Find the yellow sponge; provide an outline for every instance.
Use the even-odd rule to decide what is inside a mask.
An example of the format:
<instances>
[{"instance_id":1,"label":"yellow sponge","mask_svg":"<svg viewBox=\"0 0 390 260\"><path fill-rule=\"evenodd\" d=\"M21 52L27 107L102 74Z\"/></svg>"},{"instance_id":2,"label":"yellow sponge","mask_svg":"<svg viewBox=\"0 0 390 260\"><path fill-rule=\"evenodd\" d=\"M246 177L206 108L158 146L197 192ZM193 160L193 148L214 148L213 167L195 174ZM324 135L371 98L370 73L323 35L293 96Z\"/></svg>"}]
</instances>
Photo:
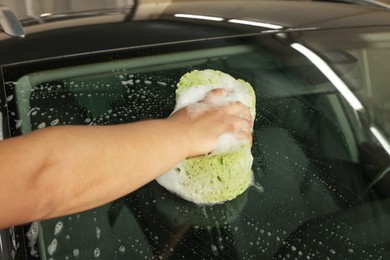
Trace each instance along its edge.
<instances>
[{"instance_id":1,"label":"yellow sponge","mask_svg":"<svg viewBox=\"0 0 390 260\"><path fill-rule=\"evenodd\" d=\"M252 169L253 157L251 153L251 145L246 141L236 141L231 144L221 143L222 149L216 148L215 152L208 155L187 159L168 172L157 179L157 182L168 190L189 201L200 204L213 204L220 203L234 199L248 188L252 180ZM182 76L177 85L176 96L176 110L187 105L197 102L204 94L213 89L218 88L226 89L227 94L224 98L225 102L236 101L240 101L249 107L253 118L255 118L255 94L251 85L243 80L235 79L229 75L220 71L212 70L194 70ZM225 139L220 142L229 142L229 139ZM194 97L198 100L190 100Z\"/></svg>"}]
</instances>

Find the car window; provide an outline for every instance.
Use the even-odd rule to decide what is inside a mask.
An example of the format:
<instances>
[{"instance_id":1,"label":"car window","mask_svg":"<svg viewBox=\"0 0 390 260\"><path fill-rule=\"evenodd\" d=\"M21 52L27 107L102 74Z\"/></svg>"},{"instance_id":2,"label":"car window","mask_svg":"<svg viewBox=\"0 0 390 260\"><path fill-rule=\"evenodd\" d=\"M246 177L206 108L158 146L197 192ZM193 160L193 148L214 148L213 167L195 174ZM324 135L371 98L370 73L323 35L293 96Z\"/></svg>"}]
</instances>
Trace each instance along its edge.
<instances>
[{"instance_id":1,"label":"car window","mask_svg":"<svg viewBox=\"0 0 390 260\"><path fill-rule=\"evenodd\" d=\"M302 37L305 41L309 42L312 47L321 53L339 75L346 75L345 79L349 85L357 89L353 92L363 104L369 115L371 121L382 129L387 138L390 138L390 104L390 91L386 74L386 69L389 65L390 49L390 34L384 30L371 29L368 28L364 29L352 29L348 37L344 36L342 32L335 30L331 30L326 33L321 33L313 32Z\"/></svg>"},{"instance_id":2,"label":"car window","mask_svg":"<svg viewBox=\"0 0 390 260\"><path fill-rule=\"evenodd\" d=\"M358 118L366 115L365 109L357 112L324 73L306 56L274 35L261 35L191 43L128 50L120 54L112 53L102 54L90 62L88 57L75 57L64 60L48 60L34 63L14 64L4 68L10 127L12 137L38 129L59 125L108 125L169 116L175 104L175 87L181 75L195 69L216 69L247 81L254 87L257 102L252 151L254 180L248 191L232 201L212 206L192 204L179 198L153 182L124 197L100 207L81 213L26 225L18 229L25 238L26 254L32 257L39 255L43 259L230 259L297 258L301 259L344 258L385 259L390 253L385 243L389 240L389 175L389 155ZM338 73L348 84L362 65L355 62L350 67L350 73ZM355 93L362 90L361 84L353 84L350 89Z\"/></svg>"}]
</instances>

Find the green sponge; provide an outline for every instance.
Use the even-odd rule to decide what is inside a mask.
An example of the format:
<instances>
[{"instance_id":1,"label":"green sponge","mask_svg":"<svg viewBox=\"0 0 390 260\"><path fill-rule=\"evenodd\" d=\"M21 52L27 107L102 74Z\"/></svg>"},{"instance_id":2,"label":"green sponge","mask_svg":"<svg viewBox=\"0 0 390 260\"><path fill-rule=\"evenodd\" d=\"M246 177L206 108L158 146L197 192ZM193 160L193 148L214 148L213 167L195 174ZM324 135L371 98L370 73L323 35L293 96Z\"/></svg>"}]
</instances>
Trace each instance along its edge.
<instances>
[{"instance_id":1,"label":"green sponge","mask_svg":"<svg viewBox=\"0 0 390 260\"><path fill-rule=\"evenodd\" d=\"M241 79L235 79L228 74L215 70L207 69L205 70L195 70L187 73L182 76L179 81L177 85L176 94L176 99L180 98L180 96L184 90L191 88L195 86L208 86L212 89L217 88L222 88L240 95L240 97L244 96L243 98L239 98L241 102L248 106L254 116L255 111L255 107L256 101L255 92L250 84Z\"/></svg>"},{"instance_id":2,"label":"green sponge","mask_svg":"<svg viewBox=\"0 0 390 260\"><path fill-rule=\"evenodd\" d=\"M200 204L213 204L220 203L234 199L248 188L252 180L252 168L253 158L251 152L251 145L247 142L235 143L235 146L225 151L220 151L207 155L186 159L171 170L157 179L157 182L168 190L189 201ZM208 91L217 88L224 88L228 93L227 101L231 101L237 100L248 106L254 119L255 115L255 94L253 89L249 83L239 79L235 79L229 75L220 71L212 70L194 70L182 76L177 85L176 96L177 103L182 97L182 95L193 95L190 90L193 88L202 88Z\"/></svg>"}]
</instances>

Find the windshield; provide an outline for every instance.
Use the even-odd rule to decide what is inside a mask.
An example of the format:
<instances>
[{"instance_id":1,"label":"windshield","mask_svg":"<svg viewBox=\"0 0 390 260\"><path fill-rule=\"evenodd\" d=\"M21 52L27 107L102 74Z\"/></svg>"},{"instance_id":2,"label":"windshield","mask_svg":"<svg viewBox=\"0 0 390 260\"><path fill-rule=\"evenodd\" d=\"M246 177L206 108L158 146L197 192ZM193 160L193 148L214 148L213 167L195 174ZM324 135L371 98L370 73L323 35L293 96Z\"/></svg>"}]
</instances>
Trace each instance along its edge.
<instances>
[{"instance_id":1,"label":"windshield","mask_svg":"<svg viewBox=\"0 0 390 260\"><path fill-rule=\"evenodd\" d=\"M285 35L265 35L224 39L124 51L100 55L95 57L73 57L62 61L52 60L30 64L17 64L4 68L9 111L7 115L12 136L51 126L72 124L83 125L108 125L169 116L175 104L175 87L182 74L195 69L216 69L247 81L254 87L257 105L252 147L254 180L250 188L242 195L230 202L212 206L200 206L180 199L163 188L155 181L126 196L101 207L81 213L18 227L25 238L25 254L43 259L239 259L297 258L301 259L340 258L386 259L390 253L388 246L390 222L389 173L390 166L388 146L389 128L389 89L384 85L386 76L381 67L385 69L390 41L364 38L359 31L349 31L363 44L356 46L345 46L340 33L329 31L292 36L293 42L286 41ZM347 95L318 63L318 59L323 61L348 89ZM357 97L358 103L351 102L351 97ZM326 48L321 47L326 38Z\"/></svg>"}]
</instances>

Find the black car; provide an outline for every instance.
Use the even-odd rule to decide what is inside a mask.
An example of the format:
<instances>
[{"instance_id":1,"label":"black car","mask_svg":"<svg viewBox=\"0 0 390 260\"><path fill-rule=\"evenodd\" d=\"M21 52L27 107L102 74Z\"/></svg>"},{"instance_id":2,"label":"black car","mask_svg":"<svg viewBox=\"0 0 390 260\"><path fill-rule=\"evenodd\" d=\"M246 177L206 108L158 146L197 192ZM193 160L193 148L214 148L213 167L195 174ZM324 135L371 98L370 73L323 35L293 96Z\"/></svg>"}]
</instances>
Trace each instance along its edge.
<instances>
[{"instance_id":1,"label":"black car","mask_svg":"<svg viewBox=\"0 0 390 260\"><path fill-rule=\"evenodd\" d=\"M134 192L103 206L81 213L9 228L0 232L0 259L390 259L390 89L388 82L390 63L390 13L387 5L369 1L358 1L354 4L311 1L118 1L109 4L105 1L56 3L48 9L25 6L25 13L11 0L8 6L1 6L0 59L1 70L0 87L2 126L1 130L3 138L11 138L37 129L59 125L111 125L169 116L175 104L176 83L184 73L197 69L219 70L246 81L254 87L257 102L253 141L253 183L247 191L232 201L215 205L197 205L183 200L167 191L154 181Z\"/></svg>"}]
</instances>

